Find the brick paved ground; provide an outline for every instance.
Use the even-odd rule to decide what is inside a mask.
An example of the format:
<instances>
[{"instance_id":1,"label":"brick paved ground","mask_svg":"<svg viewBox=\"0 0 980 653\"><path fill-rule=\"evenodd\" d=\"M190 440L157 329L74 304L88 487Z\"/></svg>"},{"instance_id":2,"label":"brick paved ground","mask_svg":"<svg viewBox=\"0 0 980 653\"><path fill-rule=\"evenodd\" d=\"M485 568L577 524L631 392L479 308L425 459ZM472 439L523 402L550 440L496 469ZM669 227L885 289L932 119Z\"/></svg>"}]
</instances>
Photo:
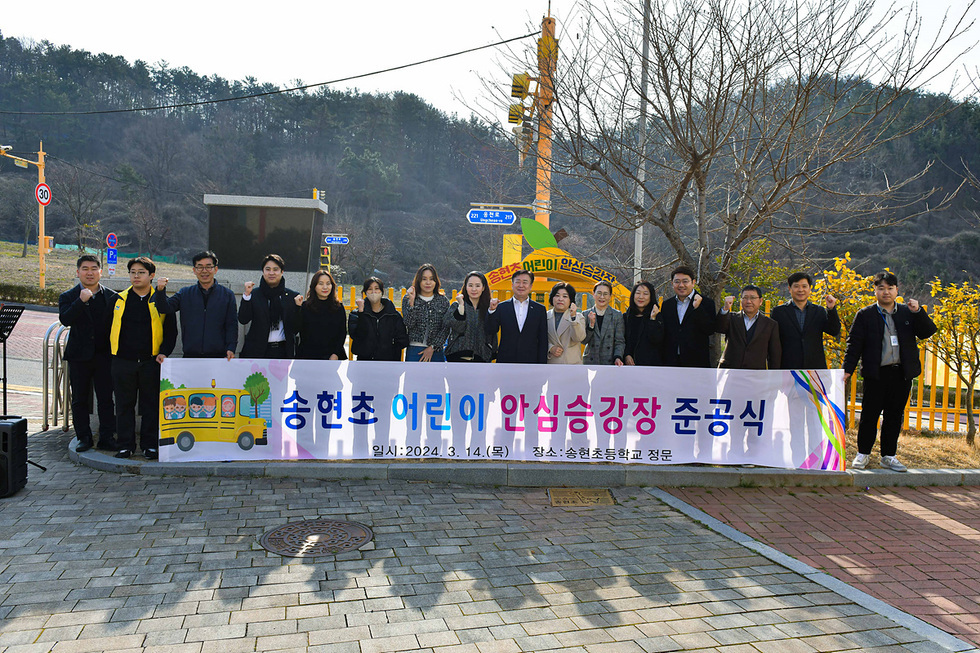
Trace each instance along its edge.
<instances>
[{"instance_id":1,"label":"brick paved ground","mask_svg":"<svg viewBox=\"0 0 980 653\"><path fill-rule=\"evenodd\" d=\"M953 634L980 645L980 488L953 487L949 488L873 488L866 491L850 488L790 489L672 489L668 492L748 535Z\"/></svg>"},{"instance_id":2,"label":"brick paved ground","mask_svg":"<svg viewBox=\"0 0 980 653\"><path fill-rule=\"evenodd\" d=\"M815 651L936 651L937 645L706 529L637 489L616 490L618 506L587 509L552 509L543 490L476 488L401 482L305 482L259 478L158 478L104 473L67 462L67 435L32 435L32 456L50 468L45 474L33 469L27 489L0 503L0 653L93 651L214 652L291 650L321 652L426 651L436 653L483 653L517 651L641 652L685 650L736 653ZM277 525L318 516L361 521L373 527L376 541L367 550L310 560L282 558L259 549L256 537Z\"/></svg>"},{"instance_id":3,"label":"brick paved ground","mask_svg":"<svg viewBox=\"0 0 980 653\"><path fill-rule=\"evenodd\" d=\"M40 361L42 356L42 345L45 332L51 324L58 321L58 314L36 310L25 310L12 331L7 343L7 357Z\"/></svg>"}]
</instances>

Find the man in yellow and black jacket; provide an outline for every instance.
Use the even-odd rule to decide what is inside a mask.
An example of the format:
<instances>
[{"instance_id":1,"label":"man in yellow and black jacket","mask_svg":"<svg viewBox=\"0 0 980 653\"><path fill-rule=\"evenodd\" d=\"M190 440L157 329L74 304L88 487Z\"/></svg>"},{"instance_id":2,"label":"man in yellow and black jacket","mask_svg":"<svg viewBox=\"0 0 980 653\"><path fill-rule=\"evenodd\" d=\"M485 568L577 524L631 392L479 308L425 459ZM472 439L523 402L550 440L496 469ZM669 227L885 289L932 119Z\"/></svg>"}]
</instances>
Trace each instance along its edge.
<instances>
[{"instance_id":1,"label":"man in yellow and black jacket","mask_svg":"<svg viewBox=\"0 0 980 653\"><path fill-rule=\"evenodd\" d=\"M110 349L112 356L112 377L115 396L117 440L120 448L116 458L129 458L136 448L135 411L138 395L141 420L140 447L148 460L158 459L160 365L172 352L176 343L177 330L173 315L160 315L152 299L155 265L149 258L141 256L130 260L127 265L131 286L120 293L111 309Z\"/></svg>"}]
</instances>

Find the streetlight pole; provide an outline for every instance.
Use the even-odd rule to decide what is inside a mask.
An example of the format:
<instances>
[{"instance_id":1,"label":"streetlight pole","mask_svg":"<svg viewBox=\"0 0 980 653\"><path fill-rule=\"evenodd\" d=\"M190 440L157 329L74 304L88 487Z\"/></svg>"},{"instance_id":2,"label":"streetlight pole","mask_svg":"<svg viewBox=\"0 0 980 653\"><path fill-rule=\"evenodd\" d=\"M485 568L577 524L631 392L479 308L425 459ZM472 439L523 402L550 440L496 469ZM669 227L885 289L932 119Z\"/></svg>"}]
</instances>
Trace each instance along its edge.
<instances>
[{"instance_id":1,"label":"streetlight pole","mask_svg":"<svg viewBox=\"0 0 980 653\"><path fill-rule=\"evenodd\" d=\"M45 257L46 249L45 226L45 205L39 202L38 246L39 262L39 285L41 290L45 289ZM10 146L0 146L0 155L15 160L15 165L26 168L30 164L38 167L38 185L45 183L45 153L43 149L43 142L39 142L38 161L33 161L9 154Z\"/></svg>"},{"instance_id":2,"label":"streetlight pole","mask_svg":"<svg viewBox=\"0 0 980 653\"><path fill-rule=\"evenodd\" d=\"M648 74L650 16L650 0L644 0L642 57L641 64L640 99L640 113L638 125L638 165L635 198L636 203L642 208L645 203L645 181L646 123L647 119L646 98ZM642 276L642 257L643 223L642 219L635 229L634 258L634 284L638 283Z\"/></svg>"}]
</instances>

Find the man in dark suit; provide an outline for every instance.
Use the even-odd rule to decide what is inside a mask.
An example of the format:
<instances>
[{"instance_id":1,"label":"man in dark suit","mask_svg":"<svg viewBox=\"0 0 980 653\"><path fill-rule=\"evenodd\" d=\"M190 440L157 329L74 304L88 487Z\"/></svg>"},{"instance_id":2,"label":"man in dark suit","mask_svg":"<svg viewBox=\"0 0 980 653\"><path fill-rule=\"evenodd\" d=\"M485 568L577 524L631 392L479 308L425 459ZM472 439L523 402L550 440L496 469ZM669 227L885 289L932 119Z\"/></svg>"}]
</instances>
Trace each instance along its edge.
<instances>
[{"instance_id":1,"label":"man in dark suit","mask_svg":"<svg viewBox=\"0 0 980 653\"><path fill-rule=\"evenodd\" d=\"M546 364L548 355L548 337L547 312L544 306L530 299L530 294L534 278L533 272L518 269L512 276L513 298L498 304L498 299L491 299L490 308L486 324L488 336L493 337L500 331L497 363L537 363Z\"/></svg>"},{"instance_id":2,"label":"man in dark suit","mask_svg":"<svg viewBox=\"0 0 980 653\"><path fill-rule=\"evenodd\" d=\"M113 402L109 337L111 318L110 308L115 302L117 293L101 285L101 263L93 255L82 255L77 262L77 277L81 283L61 294L59 300L59 319L63 325L71 327L63 357L68 363L72 417L78 443L76 450L81 453L90 449L94 445L89 413L90 391L94 383L99 419L99 449L115 450L117 446L115 440L116 422Z\"/></svg>"},{"instance_id":3,"label":"man in dark suit","mask_svg":"<svg viewBox=\"0 0 980 653\"><path fill-rule=\"evenodd\" d=\"M675 296L664 301L657 319L661 321L664 327L663 350L662 358L664 365L678 367L711 367L709 338L716 331L716 315L714 302L695 291L697 281L693 270L686 266L680 266L671 272L671 282Z\"/></svg>"},{"instance_id":4,"label":"man in dark suit","mask_svg":"<svg viewBox=\"0 0 980 653\"><path fill-rule=\"evenodd\" d=\"M882 416L880 450L882 467L901 472L908 470L896 457L898 440L913 379L922 372L916 338L926 339L938 330L925 311L915 299L909 299L907 304L897 304L897 276L890 272L880 272L874 276L876 303L862 309L857 313L848 336L844 362L844 379L845 385L861 359L862 363L863 390L861 418L858 431L858 453L852 465L858 469L865 469L877 435L879 416Z\"/></svg>"},{"instance_id":5,"label":"man in dark suit","mask_svg":"<svg viewBox=\"0 0 980 653\"><path fill-rule=\"evenodd\" d=\"M779 368L781 351L778 327L775 321L761 314L762 294L761 287L749 284L742 289L740 304L742 311L735 313L731 312L735 298L731 296L726 297L724 307L718 319L718 332L726 335L726 348L720 363L720 368L762 370Z\"/></svg>"},{"instance_id":6,"label":"man in dark suit","mask_svg":"<svg viewBox=\"0 0 980 653\"><path fill-rule=\"evenodd\" d=\"M823 341L823 333L837 338L841 331L841 322L836 309L836 299L830 295L825 296L825 308L809 302L813 283L812 277L808 273L798 272L791 275L787 281L791 298L787 303L773 308L770 317L778 323L782 352L780 369L826 369L827 365Z\"/></svg>"}]
</instances>

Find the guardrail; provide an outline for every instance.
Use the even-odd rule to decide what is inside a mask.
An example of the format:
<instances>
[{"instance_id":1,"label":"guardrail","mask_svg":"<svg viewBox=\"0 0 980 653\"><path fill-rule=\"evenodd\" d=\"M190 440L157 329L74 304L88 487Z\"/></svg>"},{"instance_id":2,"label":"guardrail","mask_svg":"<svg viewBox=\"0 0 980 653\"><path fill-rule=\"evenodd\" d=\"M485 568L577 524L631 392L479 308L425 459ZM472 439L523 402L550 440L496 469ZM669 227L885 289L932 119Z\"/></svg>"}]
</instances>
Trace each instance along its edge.
<instances>
[{"instance_id":1,"label":"guardrail","mask_svg":"<svg viewBox=\"0 0 980 653\"><path fill-rule=\"evenodd\" d=\"M47 430L52 426L58 427L60 413L64 431L69 431L70 407L71 400L69 379L66 365L62 357L64 346L70 328L55 321L47 328L42 345L42 377L43 431ZM49 415L53 421L49 423Z\"/></svg>"}]
</instances>

